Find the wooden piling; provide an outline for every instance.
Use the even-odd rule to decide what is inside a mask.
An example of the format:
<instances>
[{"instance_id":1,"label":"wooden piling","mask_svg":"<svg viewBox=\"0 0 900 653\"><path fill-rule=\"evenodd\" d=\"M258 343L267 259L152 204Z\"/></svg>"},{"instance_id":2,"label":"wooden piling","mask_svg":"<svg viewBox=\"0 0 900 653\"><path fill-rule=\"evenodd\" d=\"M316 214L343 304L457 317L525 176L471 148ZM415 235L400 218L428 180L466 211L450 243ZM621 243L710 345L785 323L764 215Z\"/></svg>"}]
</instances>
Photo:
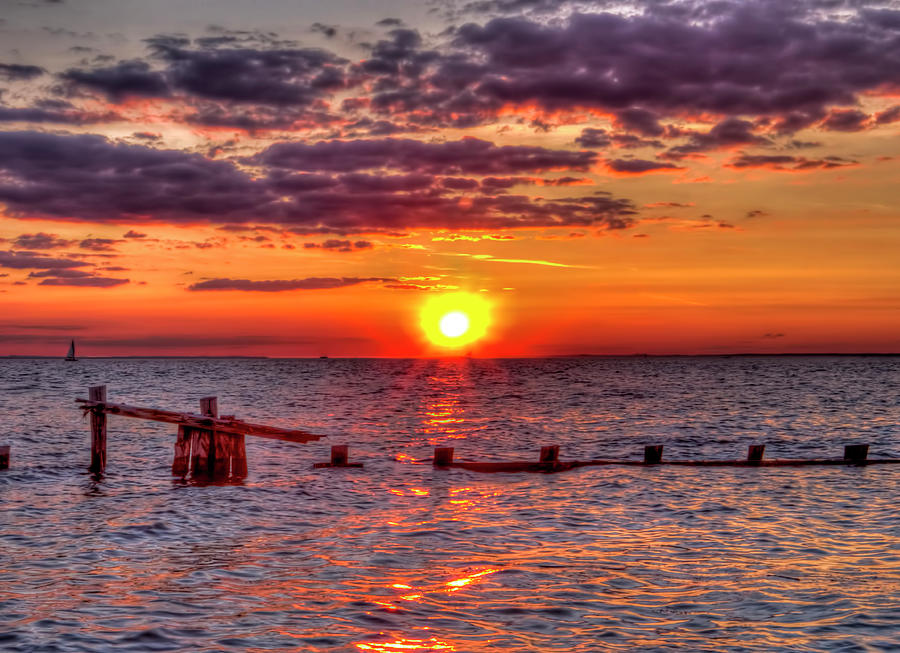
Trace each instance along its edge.
<instances>
[{"instance_id":1,"label":"wooden piling","mask_svg":"<svg viewBox=\"0 0 900 653\"><path fill-rule=\"evenodd\" d=\"M96 407L91 410L90 422L91 426L91 460L88 472L95 474L101 474L105 471L107 443L106 415L102 408ZM105 403L107 398L105 385L89 387L89 400L93 402Z\"/></svg>"},{"instance_id":2,"label":"wooden piling","mask_svg":"<svg viewBox=\"0 0 900 653\"><path fill-rule=\"evenodd\" d=\"M543 463L554 463L558 462L559 452L559 445L553 445L549 446L541 446L539 461Z\"/></svg>"},{"instance_id":3,"label":"wooden piling","mask_svg":"<svg viewBox=\"0 0 900 653\"><path fill-rule=\"evenodd\" d=\"M657 464L662 461L663 445L646 445L644 448L644 464Z\"/></svg>"},{"instance_id":4,"label":"wooden piling","mask_svg":"<svg viewBox=\"0 0 900 653\"><path fill-rule=\"evenodd\" d=\"M748 449L747 462L762 462L764 455L765 445L763 444L761 445L750 445Z\"/></svg>"},{"instance_id":5,"label":"wooden piling","mask_svg":"<svg viewBox=\"0 0 900 653\"><path fill-rule=\"evenodd\" d=\"M333 445L331 448L331 463L334 467L348 464L348 445Z\"/></svg>"},{"instance_id":6,"label":"wooden piling","mask_svg":"<svg viewBox=\"0 0 900 653\"><path fill-rule=\"evenodd\" d=\"M190 427L178 426L177 436L174 448L174 455L172 467L172 475L184 477L189 473L190 467L191 441L192 434Z\"/></svg>"},{"instance_id":7,"label":"wooden piling","mask_svg":"<svg viewBox=\"0 0 900 653\"><path fill-rule=\"evenodd\" d=\"M10 451L11 447L8 445L0 446L0 470L8 469L9 465L10 455Z\"/></svg>"},{"instance_id":8,"label":"wooden piling","mask_svg":"<svg viewBox=\"0 0 900 653\"><path fill-rule=\"evenodd\" d=\"M433 465L437 467L445 467L449 466L453 463L454 449L453 447L436 447L434 452Z\"/></svg>"},{"instance_id":9,"label":"wooden piling","mask_svg":"<svg viewBox=\"0 0 900 653\"><path fill-rule=\"evenodd\" d=\"M857 445L845 445L844 450L844 455L843 459L846 461L851 461L855 463L866 463L869 445L867 444L859 444Z\"/></svg>"},{"instance_id":10,"label":"wooden piling","mask_svg":"<svg viewBox=\"0 0 900 653\"><path fill-rule=\"evenodd\" d=\"M343 467L363 468L363 463L350 463L348 460L348 445L333 445L331 448L331 458L330 462L324 463L316 463L312 466L317 469L322 468Z\"/></svg>"}]
</instances>

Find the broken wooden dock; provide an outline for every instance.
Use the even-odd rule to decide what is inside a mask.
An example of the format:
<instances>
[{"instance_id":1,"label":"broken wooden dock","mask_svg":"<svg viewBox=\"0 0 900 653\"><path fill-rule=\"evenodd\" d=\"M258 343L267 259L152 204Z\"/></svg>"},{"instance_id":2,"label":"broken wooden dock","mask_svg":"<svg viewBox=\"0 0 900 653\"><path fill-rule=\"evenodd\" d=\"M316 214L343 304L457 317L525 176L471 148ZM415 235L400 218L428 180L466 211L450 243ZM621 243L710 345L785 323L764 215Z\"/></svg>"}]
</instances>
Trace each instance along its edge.
<instances>
[{"instance_id":1,"label":"broken wooden dock","mask_svg":"<svg viewBox=\"0 0 900 653\"><path fill-rule=\"evenodd\" d=\"M288 429L242 421L231 415L219 417L216 397L200 398L200 414L134 406L106 401L106 386L89 387L89 399L75 399L86 415L90 414L92 435L90 473L102 474L106 467L106 416L113 415L176 424L178 428L172 471L175 476L216 479L239 479L247 476L247 464L244 437L249 436L299 443L319 440L322 436L299 429Z\"/></svg>"}]
</instances>

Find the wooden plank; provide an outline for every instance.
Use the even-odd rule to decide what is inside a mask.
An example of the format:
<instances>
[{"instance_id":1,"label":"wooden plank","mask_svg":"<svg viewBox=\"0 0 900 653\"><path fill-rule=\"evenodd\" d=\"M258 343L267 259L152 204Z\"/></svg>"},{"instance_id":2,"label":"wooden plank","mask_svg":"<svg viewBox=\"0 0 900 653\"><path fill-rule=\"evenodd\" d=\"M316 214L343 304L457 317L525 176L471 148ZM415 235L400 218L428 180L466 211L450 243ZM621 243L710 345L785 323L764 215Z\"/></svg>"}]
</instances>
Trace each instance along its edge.
<instances>
[{"instance_id":1,"label":"wooden plank","mask_svg":"<svg viewBox=\"0 0 900 653\"><path fill-rule=\"evenodd\" d=\"M171 411L153 408L140 407L123 404L102 402L94 400L76 399L83 409L99 409L100 413L176 424L198 429L214 429L218 431L240 435L247 435L292 442L303 443L318 440L325 436L313 434L299 429L287 429L246 422L230 417L214 418L197 414Z\"/></svg>"},{"instance_id":2,"label":"wooden plank","mask_svg":"<svg viewBox=\"0 0 900 653\"><path fill-rule=\"evenodd\" d=\"M90 417L91 431L91 459L89 471L94 474L101 474L105 471L106 461L106 442L107 438L106 421L106 416L103 410L99 407L104 405L106 400L106 385L89 387L89 400L94 402Z\"/></svg>"}]
</instances>

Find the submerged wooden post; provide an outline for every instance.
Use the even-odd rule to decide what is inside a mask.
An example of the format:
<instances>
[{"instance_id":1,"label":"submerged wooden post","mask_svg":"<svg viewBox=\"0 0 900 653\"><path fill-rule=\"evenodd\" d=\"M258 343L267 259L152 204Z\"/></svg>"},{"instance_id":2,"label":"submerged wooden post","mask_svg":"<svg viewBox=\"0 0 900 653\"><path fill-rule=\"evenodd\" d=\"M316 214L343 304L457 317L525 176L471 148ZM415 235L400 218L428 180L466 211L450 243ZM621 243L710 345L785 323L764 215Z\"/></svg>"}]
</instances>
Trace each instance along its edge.
<instances>
[{"instance_id":1,"label":"submerged wooden post","mask_svg":"<svg viewBox=\"0 0 900 653\"><path fill-rule=\"evenodd\" d=\"M10 445L4 445L0 447L0 470L4 469L8 469L9 465L10 453Z\"/></svg>"},{"instance_id":2,"label":"submerged wooden post","mask_svg":"<svg viewBox=\"0 0 900 653\"><path fill-rule=\"evenodd\" d=\"M453 463L454 447L436 447L434 452L433 465L439 467L444 467L449 466Z\"/></svg>"},{"instance_id":3,"label":"submerged wooden post","mask_svg":"<svg viewBox=\"0 0 900 653\"><path fill-rule=\"evenodd\" d=\"M750 445L748 449L747 460L749 462L760 462L763 460L765 445Z\"/></svg>"},{"instance_id":4,"label":"submerged wooden post","mask_svg":"<svg viewBox=\"0 0 900 653\"><path fill-rule=\"evenodd\" d=\"M539 461L542 463L553 463L558 462L559 446L557 445L550 446L541 446Z\"/></svg>"},{"instance_id":5,"label":"submerged wooden post","mask_svg":"<svg viewBox=\"0 0 900 653\"><path fill-rule=\"evenodd\" d=\"M331 448L331 466L342 466L348 464L348 445L333 445Z\"/></svg>"},{"instance_id":6,"label":"submerged wooden post","mask_svg":"<svg viewBox=\"0 0 900 653\"><path fill-rule=\"evenodd\" d=\"M868 452L869 444L860 444L858 445L845 445L844 450L844 460L853 462L862 463L866 461Z\"/></svg>"},{"instance_id":7,"label":"submerged wooden post","mask_svg":"<svg viewBox=\"0 0 900 653\"><path fill-rule=\"evenodd\" d=\"M89 471L94 474L101 474L105 471L107 442L106 415L102 408L91 408L91 459ZM105 403L107 398L105 385L89 387L89 400L97 402Z\"/></svg>"},{"instance_id":8,"label":"submerged wooden post","mask_svg":"<svg viewBox=\"0 0 900 653\"><path fill-rule=\"evenodd\" d=\"M331 448L331 458L330 462L316 463L312 466L316 469L327 468L362 468L364 463L350 463L348 460L348 445L333 445Z\"/></svg>"},{"instance_id":9,"label":"submerged wooden post","mask_svg":"<svg viewBox=\"0 0 900 653\"><path fill-rule=\"evenodd\" d=\"M644 464L656 464L660 463L662 459L663 445L646 445L644 448Z\"/></svg>"}]
</instances>

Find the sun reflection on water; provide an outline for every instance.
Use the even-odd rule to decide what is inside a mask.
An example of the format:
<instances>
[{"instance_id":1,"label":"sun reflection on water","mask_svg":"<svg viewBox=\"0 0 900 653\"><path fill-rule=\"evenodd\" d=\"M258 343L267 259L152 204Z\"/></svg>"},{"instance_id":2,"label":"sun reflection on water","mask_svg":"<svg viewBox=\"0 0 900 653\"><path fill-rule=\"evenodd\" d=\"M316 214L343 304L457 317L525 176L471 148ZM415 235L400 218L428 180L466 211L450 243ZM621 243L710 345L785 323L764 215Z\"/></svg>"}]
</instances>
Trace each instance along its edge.
<instances>
[{"instance_id":1,"label":"sun reflection on water","mask_svg":"<svg viewBox=\"0 0 900 653\"><path fill-rule=\"evenodd\" d=\"M399 651L453 651L457 650L454 646L448 643L433 637L428 639L421 639L401 638L388 642L371 642L357 643L355 647L365 651L373 651L377 653L389 653Z\"/></svg>"}]
</instances>

